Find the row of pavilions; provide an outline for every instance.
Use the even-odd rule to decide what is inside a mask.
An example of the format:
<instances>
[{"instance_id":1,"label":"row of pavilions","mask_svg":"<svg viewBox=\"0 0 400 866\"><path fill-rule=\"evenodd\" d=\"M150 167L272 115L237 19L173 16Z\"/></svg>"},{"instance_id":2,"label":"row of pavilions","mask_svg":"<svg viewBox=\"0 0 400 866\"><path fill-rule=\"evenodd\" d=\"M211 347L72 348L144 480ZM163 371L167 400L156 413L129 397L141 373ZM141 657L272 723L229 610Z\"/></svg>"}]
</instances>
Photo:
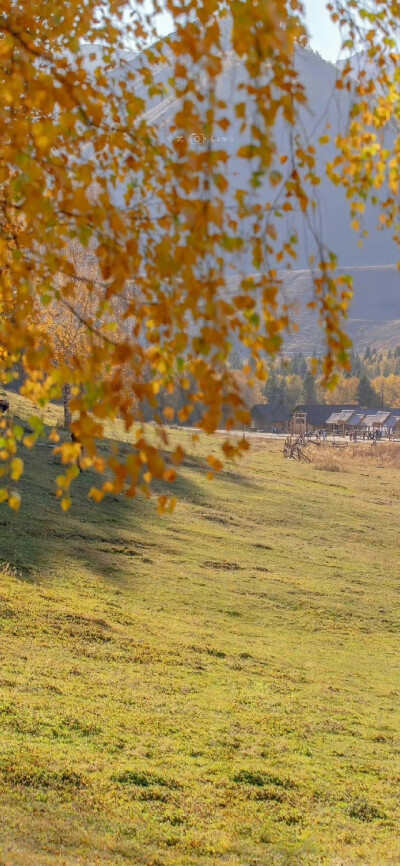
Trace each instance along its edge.
<instances>
[{"instance_id":1,"label":"row of pavilions","mask_svg":"<svg viewBox=\"0 0 400 866\"><path fill-rule=\"evenodd\" d=\"M400 408L392 408L372 409L352 404L340 405L318 404L299 404L292 412L280 404L256 404L251 411L251 425L253 429L265 432L276 432L297 434L314 432L319 430L341 435L355 435L362 438L378 435L387 438L400 438Z\"/></svg>"}]
</instances>

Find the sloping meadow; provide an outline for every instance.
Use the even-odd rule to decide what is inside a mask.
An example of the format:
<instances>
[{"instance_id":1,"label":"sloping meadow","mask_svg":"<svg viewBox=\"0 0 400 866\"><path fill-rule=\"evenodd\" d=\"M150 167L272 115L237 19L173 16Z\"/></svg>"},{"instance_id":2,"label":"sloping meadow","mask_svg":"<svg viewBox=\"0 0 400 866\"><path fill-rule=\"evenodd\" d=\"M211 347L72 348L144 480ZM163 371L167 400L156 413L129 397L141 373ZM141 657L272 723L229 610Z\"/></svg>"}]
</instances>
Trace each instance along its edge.
<instances>
[{"instance_id":1,"label":"sloping meadow","mask_svg":"<svg viewBox=\"0 0 400 866\"><path fill-rule=\"evenodd\" d=\"M110 497L97 506L84 497L92 482L85 472L77 481L73 507L63 516L53 490L58 469L50 450L29 453L20 514L0 510L2 572L0 588L1 669L0 690L0 861L8 866L60 866L134 863L161 866L296 864L398 864L398 713L400 689L396 600L398 585L399 468L396 460L380 458L337 452L344 471L334 474L323 467L283 460L280 444L257 440L243 463L229 466L212 482L207 481L202 443L189 455L176 491L180 501L175 514L158 517L151 502Z\"/></svg>"}]
</instances>

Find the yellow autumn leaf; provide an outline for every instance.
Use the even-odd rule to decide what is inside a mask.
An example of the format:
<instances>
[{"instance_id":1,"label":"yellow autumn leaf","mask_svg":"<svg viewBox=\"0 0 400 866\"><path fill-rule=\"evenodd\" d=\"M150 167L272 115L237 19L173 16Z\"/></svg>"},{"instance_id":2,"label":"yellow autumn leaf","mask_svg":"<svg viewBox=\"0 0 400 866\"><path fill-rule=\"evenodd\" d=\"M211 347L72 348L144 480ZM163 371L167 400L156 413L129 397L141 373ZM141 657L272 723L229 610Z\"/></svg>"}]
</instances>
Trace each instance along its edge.
<instances>
[{"instance_id":1,"label":"yellow autumn leaf","mask_svg":"<svg viewBox=\"0 0 400 866\"><path fill-rule=\"evenodd\" d=\"M176 480L177 476L177 472L172 469L168 469L164 471L163 476L163 480L169 483L173 483Z\"/></svg>"},{"instance_id":2,"label":"yellow autumn leaf","mask_svg":"<svg viewBox=\"0 0 400 866\"><path fill-rule=\"evenodd\" d=\"M24 464L21 458L16 457L11 460L10 467L10 476L13 481L18 481L21 476L23 472Z\"/></svg>"},{"instance_id":3,"label":"yellow autumn leaf","mask_svg":"<svg viewBox=\"0 0 400 866\"><path fill-rule=\"evenodd\" d=\"M21 499L20 494L16 491L12 491L9 493L8 500L8 504L11 509L15 511L18 511L21 505Z\"/></svg>"},{"instance_id":4,"label":"yellow autumn leaf","mask_svg":"<svg viewBox=\"0 0 400 866\"><path fill-rule=\"evenodd\" d=\"M89 492L88 496L96 502L98 503L102 501L105 495L105 492L94 487L92 487Z\"/></svg>"}]
</instances>

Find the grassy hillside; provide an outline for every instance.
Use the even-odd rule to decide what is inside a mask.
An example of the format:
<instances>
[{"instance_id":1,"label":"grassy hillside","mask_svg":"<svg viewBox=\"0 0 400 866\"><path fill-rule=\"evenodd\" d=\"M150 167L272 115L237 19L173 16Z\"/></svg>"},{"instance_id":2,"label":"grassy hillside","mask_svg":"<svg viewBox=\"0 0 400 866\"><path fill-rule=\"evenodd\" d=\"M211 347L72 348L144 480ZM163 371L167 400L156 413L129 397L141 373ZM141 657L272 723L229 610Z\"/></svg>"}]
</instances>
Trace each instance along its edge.
<instances>
[{"instance_id":1,"label":"grassy hillside","mask_svg":"<svg viewBox=\"0 0 400 866\"><path fill-rule=\"evenodd\" d=\"M83 476L77 481L75 504L66 516L61 515L52 484L59 467L45 446L30 454L23 483L24 503L18 516L0 507L1 558L4 562L0 580L1 673L0 678L0 863L4 866L66 866L131 863L156 866L248 866L314 864L380 866L400 863L399 823L399 622L395 615L399 573L398 550L400 456L364 456L332 458L320 447L317 464L301 465L283 460L278 443L257 442L245 464L230 469L212 484L205 479L200 448L187 462L179 487L180 503L174 516L157 517L150 502L110 499L97 506L84 499L92 479Z\"/></svg>"}]
</instances>

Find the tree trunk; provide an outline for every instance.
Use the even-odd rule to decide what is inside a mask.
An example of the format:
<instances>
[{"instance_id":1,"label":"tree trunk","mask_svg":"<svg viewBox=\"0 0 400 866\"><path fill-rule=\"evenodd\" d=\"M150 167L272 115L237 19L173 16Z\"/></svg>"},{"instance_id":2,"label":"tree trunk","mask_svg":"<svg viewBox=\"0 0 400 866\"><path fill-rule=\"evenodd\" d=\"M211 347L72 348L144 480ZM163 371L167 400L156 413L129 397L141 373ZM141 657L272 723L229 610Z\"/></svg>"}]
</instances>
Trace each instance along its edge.
<instances>
[{"instance_id":1,"label":"tree trunk","mask_svg":"<svg viewBox=\"0 0 400 866\"><path fill-rule=\"evenodd\" d=\"M72 420L72 416L70 408L71 392L71 386L68 384L63 384L63 395L64 417L64 426L66 430L70 431L71 424Z\"/></svg>"}]
</instances>

